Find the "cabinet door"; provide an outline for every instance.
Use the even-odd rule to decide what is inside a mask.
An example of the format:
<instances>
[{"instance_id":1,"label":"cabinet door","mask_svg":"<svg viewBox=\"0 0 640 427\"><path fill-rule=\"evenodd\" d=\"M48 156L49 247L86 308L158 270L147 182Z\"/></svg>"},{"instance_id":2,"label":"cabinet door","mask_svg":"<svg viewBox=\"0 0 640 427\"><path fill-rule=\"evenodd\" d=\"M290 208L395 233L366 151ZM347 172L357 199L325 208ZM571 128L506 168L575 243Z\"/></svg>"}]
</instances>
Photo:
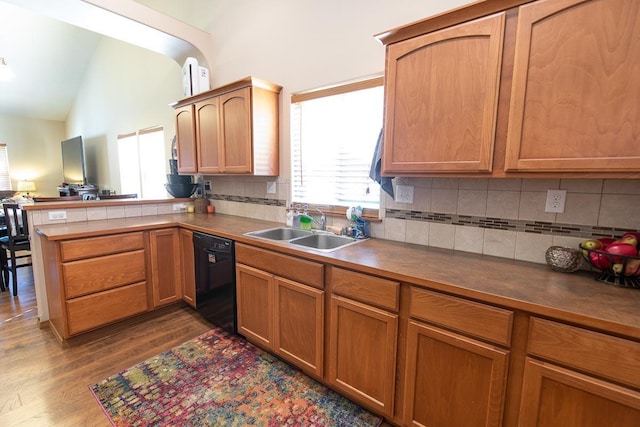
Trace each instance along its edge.
<instances>
[{"instance_id":1,"label":"cabinet door","mask_svg":"<svg viewBox=\"0 0 640 427\"><path fill-rule=\"evenodd\" d=\"M180 246L179 234L177 229L162 229L160 230L154 230L149 232L151 275L153 306L158 307L170 303L178 301L182 298L181 265Z\"/></svg>"},{"instance_id":2,"label":"cabinet door","mask_svg":"<svg viewBox=\"0 0 640 427\"><path fill-rule=\"evenodd\" d=\"M528 171L640 171L640 161L640 44L637 31L640 24L640 2L633 0L541 0L519 7L505 168L509 170Z\"/></svg>"},{"instance_id":3,"label":"cabinet door","mask_svg":"<svg viewBox=\"0 0 640 427\"><path fill-rule=\"evenodd\" d=\"M223 161L223 171L226 173L251 173L253 161L252 156L251 90L250 88L243 88L220 96L220 121L222 128L221 132L223 144L220 154Z\"/></svg>"},{"instance_id":4,"label":"cabinet door","mask_svg":"<svg viewBox=\"0 0 640 427\"><path fill-rule=\"evenodd\" d=\"M250 341L268 350L273 350L273 286L274 279L273 275L246 265L236 264L236 285L238 333L244 336Z\"/></svg>"},{"instance_id":5,"label":"cabinet door","mask_svg":"<svg viewBox=\"0 0 640 427\"><path fill-rule=\"evenodd\" d=\"M180 229L180 241L181 267L182 296L183 300L193 307L196 308L195 266L195 259L193 243L193 235L192 231L184 229Z\"/></svg>"},{"instance_id":6,"label":"cabinet door","mask_svg":"<svg viewBox=\"0 0 640 427\"><path fill-rule=\"evenodd\" d=\"M640 393L623 387L547 363L528 358L526 362L519 425L521 427L600 427L604 426L619 427L636 427L640 425Z\"/></svg>"},{"instance_id":7,"label":"cabinet door","mask_svg":"<svg viewBox=\"0 0 640 427\"><path fill-rule=\"evenodd\" d=\"M194 105L188 105L175 109L176 125L176 142L178 161L178 171L181 173L197 173L196 142L196 136L194 112Z\"/></svg>"},{"instance_id":8,"label":"cabinet door","mask_svg":"<svg viewBox=\"0 0 640 427\"><path fill-rule=\"evenodd\" d=\"M198 173L218 173L222 170L220 162L221 158L221 130L219 126L220 100L217 96L195 104L196 128L198 160Z\"/></svg>"},{"instance_id":9,"label":"cabinet door","mask_svg":"<svg viewBox=\"0 0 640 427\"><path fill-rule=\"evenodd\" d=\"M396 357L396 347L398 315L341 297L332 295L331 300L329 366L329 382L351 398L392 419L395 383Z\"/></svg>"},{"instance_id":10,"label":"cabinet door","mask_svg":"<svg viewBox=\"0 0 640 427\"><path fill-rule=\"evenodd\" d=\"M385 107L383 173L416 174L430 172L491 172L492 164L505 16L501 13L387 46L387 66L385 84Z\"/></svg>"},{"instance_id":11,"label":"cabinet door","mask_svg":"<svg viewBox=\"0 0 640 427\"><path fill-rule=\"evenodd\" d=\"M299 367L304 371L319 377L323 376L324 302L324 291L319 290L287 279L275 277L274 313L275 317L274 344L275 352Z\"/></svg>"},{"instance_id":12,"label":"cabinet door","mask_svg":"<svg viewBox=\"0 0 640 427\"><path fill-rule=\"evenodd\" d=\"M506 383L506 376L509 352L503 349L452 333L441 329L410 321L408 325L406 379L404 418L407 425L420 426L501 426Z\"/></svg>"}]
</instances>

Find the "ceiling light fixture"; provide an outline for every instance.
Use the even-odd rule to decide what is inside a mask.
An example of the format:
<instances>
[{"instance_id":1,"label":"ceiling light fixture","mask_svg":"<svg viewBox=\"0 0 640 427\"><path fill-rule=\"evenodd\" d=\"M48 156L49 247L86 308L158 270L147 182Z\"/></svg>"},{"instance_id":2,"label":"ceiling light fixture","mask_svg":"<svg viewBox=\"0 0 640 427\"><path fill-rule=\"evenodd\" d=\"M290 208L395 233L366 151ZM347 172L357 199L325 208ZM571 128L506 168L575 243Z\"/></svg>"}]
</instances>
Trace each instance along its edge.
<instances>
[{"instance_id":1,"label":"ceiling light fixture","mask_svg":"<svg viewBox=\"0 0 640 427\"><path fill-rule=\"evenodd\" d=\"M10 81L14 79L15 75L3 57L0 57L0 81Z\"/></svg>"}]
</instances>

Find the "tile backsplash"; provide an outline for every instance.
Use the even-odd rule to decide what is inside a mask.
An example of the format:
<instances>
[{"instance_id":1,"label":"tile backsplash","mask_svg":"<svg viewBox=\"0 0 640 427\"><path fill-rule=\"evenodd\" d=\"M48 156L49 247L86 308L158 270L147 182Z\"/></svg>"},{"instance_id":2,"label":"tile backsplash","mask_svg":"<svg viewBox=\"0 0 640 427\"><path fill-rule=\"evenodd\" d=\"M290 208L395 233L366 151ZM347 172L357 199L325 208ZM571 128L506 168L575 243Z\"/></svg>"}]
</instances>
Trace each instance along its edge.
<instances>
[{"instance_id":1,"label":"tile backsplash","mask_svg":"<svg viewBox=\"0 0 640 427\"><path fill-rule=\"evenodd\" d=\"M489 179L467 178L395 178L394 184L414 186L414 200L413 204L397 203L385 194L382 198L380 207L382 222L371 224L372 237L541 263L545 262L545 251L549 246L556 245L575 247L583 240L590 237L620 235L626 230L640 230L640 180L564 179ZM289 199L289 180L284 178L244 177L212 177L205 177L212 181L212 202L218 212L269 220L284 223ZM564 214L544 212L547 189L567 189L567 195ZM276 194L266 194L267 182L276 180ZM329 225L343 225L347 221L340 218L329 218Z\"/></svg>"}]
</instances>

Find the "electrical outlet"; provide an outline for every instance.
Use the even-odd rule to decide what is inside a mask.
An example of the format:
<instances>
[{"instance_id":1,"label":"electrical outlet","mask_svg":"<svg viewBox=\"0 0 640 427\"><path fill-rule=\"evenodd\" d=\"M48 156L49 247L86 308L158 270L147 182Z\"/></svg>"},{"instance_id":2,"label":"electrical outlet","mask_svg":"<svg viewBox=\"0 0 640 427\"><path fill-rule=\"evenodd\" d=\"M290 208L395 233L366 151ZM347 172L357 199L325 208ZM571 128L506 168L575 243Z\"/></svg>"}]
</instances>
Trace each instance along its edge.
<instances>
[{"instance_id":1,"label":"electrical outlet","mask_svg":"<svg viewBox=\"0 0 640 427\"><path fill-rule=\"evenodd\" d=\"M395 191L395 201L399 203L413 203L414 187L412 186L397 185Z\"/></svg>"},{"instance_id":2,"label":"electrical outlet","mask_svg":"<svg viewBox=\"0 0 640 427\"><path fill-rule=\"evenodd\" d=\"M211 191L211 181L204 181L204 186L205 192Z\"/></svg>"},{"instance_id":3,"label":"electrical outlet","mask_svg":"<svg viewBox=\"0 0 640 427\"><path fill-rule=\"evenodd\" d=\"M175 212L179 212L186 211L187 209L186 205L183 203L176 203L174 204L173 205L173 211Z\"/></svg>"},{"instance_id":4,"label":"electrical outlet","mask_svg":"<svg viewBox=\"0 0 640 427\"><path fill-rule=\"evenodd\" d=\"M276 192L276 182L274 181L268 181L266 184L266 190L267 194L275 194Z\"/></svg>"},{"instance_id":5,"label":"electrical outlet","mask_svg":"<svg viewBox=\"0 0 640 427\"><path fill-rule=\"evenodd\" d=\"M545 212L560 213L564 213L566 197L567 190L553 190L549 189L551 190L547 190L547 195L546 199Z\"/></svg>"},{"instance_id":6,"label":"electrical outlet","mask_svg":"<svg viewBox=\"0 0 640 427\"><path fill-rule=\"evenodd\" d=\"M66 220L67 216L66 211L64 210L61 210L57 211L49 211L48 214L48 218L50 221L59 220Z\"/></svg>"}]
</instances>

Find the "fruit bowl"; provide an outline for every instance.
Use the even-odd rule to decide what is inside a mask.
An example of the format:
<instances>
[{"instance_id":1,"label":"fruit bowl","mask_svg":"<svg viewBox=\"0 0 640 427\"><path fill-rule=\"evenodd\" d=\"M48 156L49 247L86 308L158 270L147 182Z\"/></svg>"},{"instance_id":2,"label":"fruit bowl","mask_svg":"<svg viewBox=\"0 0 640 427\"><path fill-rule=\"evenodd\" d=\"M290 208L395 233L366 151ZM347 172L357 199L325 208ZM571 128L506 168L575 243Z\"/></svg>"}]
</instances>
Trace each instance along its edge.
<instances>
[{"instance_id":1,"label":"fruit bowl","mask_svg":"<svg viewBox=\"0 0 640 427\"><path fill-rule=\"evenodd\" d=\"M579 246L586 261L590 265L595 269L601 271L596 275L595 279L604 283L623 287L640 288L640 257L636 256L628 256L608 252L603 249L595 249L587 248L582 242Z\"/></svg>"}]
</instances>

